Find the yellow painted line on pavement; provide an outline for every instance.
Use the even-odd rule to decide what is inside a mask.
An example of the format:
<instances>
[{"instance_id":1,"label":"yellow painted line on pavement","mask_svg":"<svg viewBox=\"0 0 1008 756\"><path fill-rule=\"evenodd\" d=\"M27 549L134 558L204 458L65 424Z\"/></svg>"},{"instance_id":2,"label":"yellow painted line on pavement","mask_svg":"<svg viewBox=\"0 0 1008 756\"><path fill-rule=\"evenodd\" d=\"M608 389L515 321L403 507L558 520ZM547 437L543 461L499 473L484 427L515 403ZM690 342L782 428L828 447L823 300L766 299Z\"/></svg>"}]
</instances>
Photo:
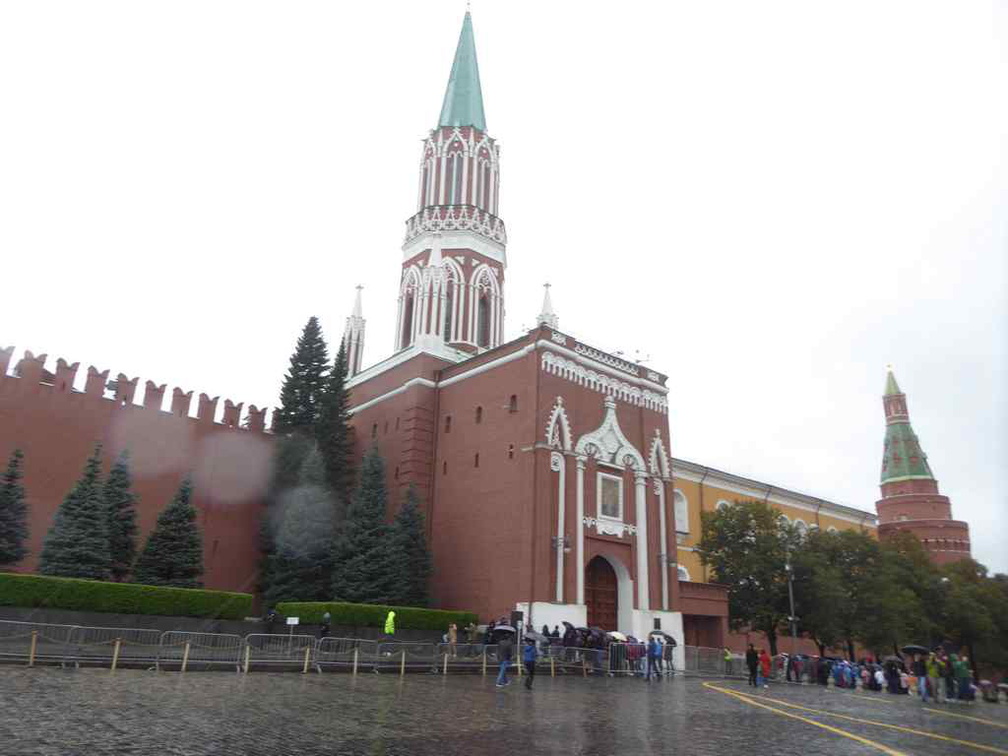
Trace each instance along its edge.
<instances>
[{"instance_id":1,"label":"yellow painted line on pavement","mask_svg":"<svg viewBox=\"0 0 1008 756\"><path fill-rule=\"evenodd\" d=\"M896 750L882 744L823 723L766 705L738 692L722 688L704 681L703 686L730 696L745 703L767 710L780 715L804 722L836 734L856 741L878 750L890 756L908 756L903 752Z\"/></svg>"},{"instance_id":2,"label":"yellow painted line on pavement","mask_svg":"<svg viewBox=\"0 0 1008 756\"><path fill-rule=\"evenodd\" d=\"M829 716L859 723L873 725L904 732L975 748L993 753L1008 756L1008 750L1001 749L996 747L926 731L879 721L863 719L833 712L807 707L768 697L762 697L763 700L772 701L781 705L813 713Z\"/></svg>"},{"instance_id":3,"label":"yellow painted line on pavement","mask_svg":"<svg viewBox=\"0 0 1008 756\"><path fill-rule=\"evenodd\" d=\"M977 717L953 713L939 709L927 708L924 711L931 713L982 723L989 725L1008 729L1008 724L996 722Z\"/></svg>"}]
</instances>

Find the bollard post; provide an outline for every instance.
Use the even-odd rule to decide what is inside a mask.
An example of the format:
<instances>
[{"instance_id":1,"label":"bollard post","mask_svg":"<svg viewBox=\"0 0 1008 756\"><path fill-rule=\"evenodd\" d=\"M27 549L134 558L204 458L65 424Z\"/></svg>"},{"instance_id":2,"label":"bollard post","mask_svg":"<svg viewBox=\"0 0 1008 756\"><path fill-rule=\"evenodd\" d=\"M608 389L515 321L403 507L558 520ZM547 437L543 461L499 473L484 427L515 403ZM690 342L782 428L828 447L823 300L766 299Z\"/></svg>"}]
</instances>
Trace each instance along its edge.
<instances>
[{"instance_id":1,"label":"bollard post","mask_svg":"<svg viewBox=\"0 0 1008 756\"><path fill-rule=\"evenodd\" d=\"M352 670L353 675L357 675L358 667L358 660L359 648L355 647L354 651L353 662L353 672Z\"/></svg>"},{"instance_id":2,"label":"bollard post","mask_svg":"<svg viewBox=\"0 0 1008 756\"><path fill-rule=\"evenodd\" d=\"M400 676L403 676L405 673L406 651L404 648L401 654Z\"/></svg>"},{"instance_id":3,"label":"bollard post","mask_svg":"<svg viewBox=\"0 0 1008 756\"><path fill-rule=\"evenodd\" d=\"M443 665L443 675L447 676L448 666L448 654L446 653L444 654Z\"/></svg>"},{"instance_id":4,"label":"bollard post","mask_svg":"<svg viewBox=\"0 0 1008 756\"><path fill-rule=\"evenodd\" d=\"M515 662L517 670L517 677L521 679L523 665L520 658L516 658Z\"/></svg>"},{"instance_id":5,"label":"bollard post","mask_svg":"<svg viewBox=\"0 0 1008 756\"><path fill-rule=\"evenodd\" d=\"M250 645L246 644L244 658L243 671L246 675L249 671L250 663Z\"/></svg>"},{"instance_id":6,"label":"bollard post","mask_svg":"<svg viewBox=\"0 0 1008 756\"><path fill-rule=\"evenodd\" d=\"M186 671L190 649L190 642L186 641L184 646L184 650L181 668L180 672L184 673Z\"/></svg>"},{"instance_id":7,"label":"bollard post","mask_svg":"<svg viewBox=\"0 0 1008 756\"><path fill-rule=\"evenodd\" d=\"M311 647L307 645L305 649L304 659L304 663L302 672L303 674L307 673L309 664L310 653Z\"/></svg>"},{"instance_id":8,"label":"bollard post","mask_svg":"<svg viewBox=\"0 0 1008 756\"><path fill-rule=\"evenodd\" d=\"M33 667L35 659L37 647L37 643L38 631L34 629L31 634L31 639L29 657L29 667Z\"/></svg>"},{"instance_id":9,"label":"bollard post","mask_svg":"<svg viewBox=\"0 0 1008 756\"><path fill-rule=\"evenodd\" d=\"M587 668L586 666L584 657L582 655L582 663L583 677L586 678L587 676Z\"/></svg>"},{"instance_id":10,"label":"bollard post","mask_svg":"<svg viewBox=\"0 0 1008 756\"><path fill-rule=\"evenodd\" d=\"M121 642L121 638L117 638L115 641L114 651L112 661L111 670L115 671L117 667L117 664L120 652Z\"/></svg>"},{"instance_id":11,"label":"bollard post","mask_svg":"<svg viewBox=\"0 0 1008 756\"><path fill-rule=\"evenodd\" d=\"M487 657L485 647L482 656L482 676L486 677L487 663Z\"/></svg>"},{"instance_id":12,"label":"bollard post","mask_svg":"<svg viewBox=\"0 0 1008 756\"><path fill-rule=\"evenodd\" d=\"M555 677L555 659L556 658L551 655L550 659L551 673L551 677Z\"/></svg>"}]
</instances>

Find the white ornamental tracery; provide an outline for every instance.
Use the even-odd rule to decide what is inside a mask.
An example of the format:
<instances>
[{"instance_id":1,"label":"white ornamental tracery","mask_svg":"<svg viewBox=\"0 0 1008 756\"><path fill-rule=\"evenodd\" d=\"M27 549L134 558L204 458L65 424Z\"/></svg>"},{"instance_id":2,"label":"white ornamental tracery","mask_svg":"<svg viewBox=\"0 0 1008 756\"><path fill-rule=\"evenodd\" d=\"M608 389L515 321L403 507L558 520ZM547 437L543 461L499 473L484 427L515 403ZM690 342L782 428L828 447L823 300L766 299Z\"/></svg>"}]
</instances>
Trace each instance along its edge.
<instances>
[{"instance_id":1,"label":"white ornamental tracery","mask_svg":"<svg viewBox=\"0 0 1008 756\"><path fill-rule=\"evenodd\" d=\"M563 402L562 397L558 396L552 409L546 427L546 444L550 447L566 451L573 451L572 434L570 424Z\"/></svg>"},{"instance_id":2,"label":"white ornamental tracery","mask_svg":"<svg viewBox=\"0 0 1008 756\"><path fill-rule=\"evenodd\" d=\"M616 405L612 396L606 396L604 400L605 416L600 426L579 438L575 446L577 461L576 493L577 497L577 557L578 567L577 600L579 604L584 604L584 531L587 524L584 512L584 473L586 460L590 457L607 464L629 468L634 471L635 494L637 598L637 609L644 611L649 610L649 594L646 501L646 482L647 472L644 458L623 433L616 414ZM603 527L616 527L622 525L625 533L629 523L607 523ZM593 518L596 529L600 527L599 518Z\"/></svg>"},{"instance_id":3,"label":"white ornamental tracery","mask_svg":"<svg viewBox=\"0 0 1008 756\"><path fill-rule=\"evenodd\" d=\"M667 413L668 404L665 397L655 392L637 387L618 379L590 369L551 351L543 350L541 366L544 371L562 377L575 383L606 394L628 403L663 413Z\"/></svg>"},{"instance_id":4,"label":"white ornamental tracery","mask_svg":"<svg viewBox=\"0 0 1008 756\"><path fill-rule=\"evenodd\" d=\"M669 547L667 533L667 524L665 483L670 477L670 467L668 457L661 438L660 430L656 427L649 454L649 467L654 483L654 491L658 499L660 536L660 561L662 596L662 610L667 611L669 607L669 570L671 562L675 561L669 553Z\"/></svg>"}]
</instances>

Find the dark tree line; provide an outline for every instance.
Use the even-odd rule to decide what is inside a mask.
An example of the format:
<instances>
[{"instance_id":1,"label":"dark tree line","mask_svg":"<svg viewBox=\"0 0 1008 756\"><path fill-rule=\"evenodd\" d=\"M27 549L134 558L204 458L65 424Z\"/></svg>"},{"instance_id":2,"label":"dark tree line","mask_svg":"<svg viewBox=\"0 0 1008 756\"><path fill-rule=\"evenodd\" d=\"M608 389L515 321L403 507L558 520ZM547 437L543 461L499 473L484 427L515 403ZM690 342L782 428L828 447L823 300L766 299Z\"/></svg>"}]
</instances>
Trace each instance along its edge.
<instances>
[{"instance_id":1,"label":"dark tree line","mask_svg":"<svg viewBox=\"0 0 1008 756\"><path fill-rule=\"evenodd\" d=\"M310 318L298 340L283 382L275 429L278 436L267 509L261 530L262 561L259 587L268 606L284 600L343 600L356 602L422 606L428 602L427 584L430 571L423 516L417 494L410 489L391 524L386 521L389 505L384 463L376 448L367 451L356 470L353 432L350 425L346 348L342 342L331 367L328 363L328 350L316 317Z\"/></svg>"},{"instance_id":2,"label":"dark tree line","mask_svg":"<svg viewBox=\"0 0 1008 756\"><path fill-rule=\"evenodd\" d=\"M970 659L999 668L1008 667L1008 575L988 576L986 568L971 559L940 567L933 564L917 538L907 532L880 541L861 531L828 532L815 529L805 534L782 518L780 512L764 502L740 501L703 515L703 529L698 551L704 564L712 569L715 580L728 586L730 622L735 630L749 628L766 633L772 653L777 653L778 637L790 633L787 564L792 572L798 632L816 642L822 655L832 647L853 658L856 644L877 656L892 653L893 647L911 643L933 646L943 642L968 649Z\"/></svg>"}]
</instances>

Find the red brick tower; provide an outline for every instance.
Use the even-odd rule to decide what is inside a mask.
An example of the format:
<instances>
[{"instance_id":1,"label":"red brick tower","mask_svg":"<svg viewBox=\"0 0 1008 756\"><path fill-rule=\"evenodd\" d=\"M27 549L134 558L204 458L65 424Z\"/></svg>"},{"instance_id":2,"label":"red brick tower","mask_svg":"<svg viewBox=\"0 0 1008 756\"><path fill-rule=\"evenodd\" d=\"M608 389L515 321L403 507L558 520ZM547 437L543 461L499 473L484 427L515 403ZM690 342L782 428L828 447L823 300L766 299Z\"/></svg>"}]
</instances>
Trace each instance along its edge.
<instances>
[{"instance_id":1,"label":"red brick tower","mask_svg":"<svg viewBox=\"0 0 1008 756\"><path fill-rule=\"evenodd\" d=\"M879 536L884 537L898 531L910 531L919 538L935 563L944 564L970 557L968 523L952 520L950 500L939 493L938 484L932 473L925 454L910 424L906 399L890 370L888 374L883 402L887 425L881 474L881 498L876 504L879 520Z\"/></svg>"},{"instance_id":2,"label":"red brick tower","mask_svg":"<svg viewBox=\"0 0 1008 756\"><path fill-rule=\"evenodd\" d=\"M502 344L504 311L503 296L506 232L498 213L499 148L487 133L471 18L466 12L438 124L425 139L421 159L416 213L406 223L395 347L397 351L415 344L428 351L457 361L459 351L468 354Z\"/></svg>"}]
</instances>

